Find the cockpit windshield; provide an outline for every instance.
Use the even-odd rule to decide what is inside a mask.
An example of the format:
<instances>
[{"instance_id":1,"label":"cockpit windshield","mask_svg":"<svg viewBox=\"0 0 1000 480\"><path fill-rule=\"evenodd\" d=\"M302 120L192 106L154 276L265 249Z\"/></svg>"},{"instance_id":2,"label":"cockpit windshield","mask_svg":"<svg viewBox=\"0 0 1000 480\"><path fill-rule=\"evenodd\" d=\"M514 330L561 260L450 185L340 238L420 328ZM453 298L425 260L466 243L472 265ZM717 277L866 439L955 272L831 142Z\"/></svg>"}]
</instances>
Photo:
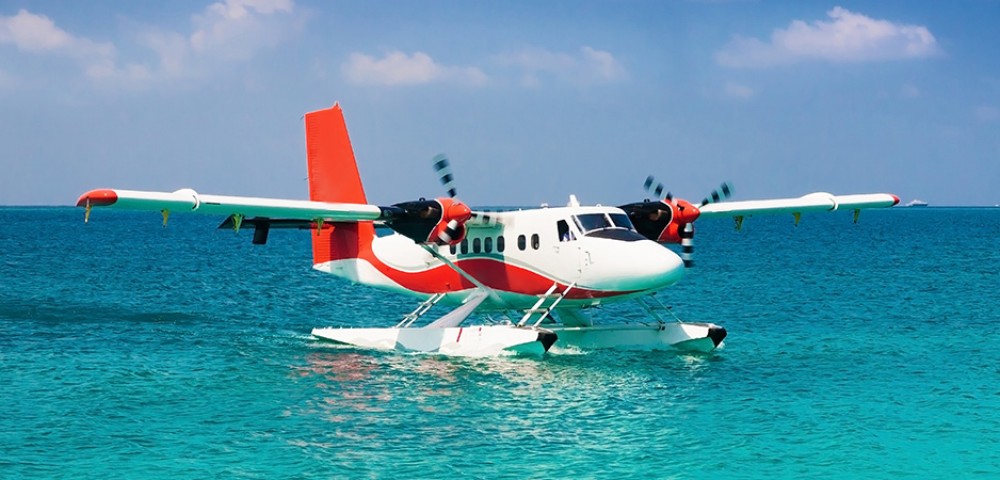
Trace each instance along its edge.
<instances>
[{"instance_id":1,"label":"cockpit windshield","mask_svg":"<svg viewBox=\"0 0 1000 480\"><path fill-rule=\"evenodd\" d=\"M614 214L610 214L610 217L615 226L618 227L625 228L629 230L635 230L633 225L627 215L623 213L616 213Z\"/></svg>"},{"instance_id":2,"label":"cockpit windshield","mask_svg":"<svg viewBox=\"0 0 1000 480\"><path fill-rule=\"evenodd\" d=\"M589 214L583 214L574 216L574 219L581 231L585 234L591 231L599 230L612 227L612 224L605 214L601 213L593 213Z\"/></svg>"},{"instance_id":3,"label":"cockpit windshield","mask_svg":"<svg viewBox=\"0 0 1000 480\"><path fill-rule=\"evenodd\" d=\"M615 228L624 229L634 231L634 227L626 214L622 213L614 213L610 214L602 213L590 213L577 215L573 217L578 227L585 235L591 232Z\"/></svg>"}]
</instances>

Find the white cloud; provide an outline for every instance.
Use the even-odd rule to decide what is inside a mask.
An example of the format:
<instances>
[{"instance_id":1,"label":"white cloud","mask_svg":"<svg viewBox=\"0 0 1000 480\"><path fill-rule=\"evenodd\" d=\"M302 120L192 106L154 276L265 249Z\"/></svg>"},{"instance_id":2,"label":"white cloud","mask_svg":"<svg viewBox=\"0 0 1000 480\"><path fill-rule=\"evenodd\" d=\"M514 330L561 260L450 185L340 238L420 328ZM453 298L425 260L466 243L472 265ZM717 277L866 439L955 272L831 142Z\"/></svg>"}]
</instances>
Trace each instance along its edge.
<instances>
[{"instance_id":1,"label":"white cloud","mask_svg":"<svg viewBox=\"0 0 1000 480\"><path fill-rule=\"evenodd\" d=\"M445 66L437 63L427 53L419 52L410 55L397 51L387 53L382 59L358 53L352 53L347 61L341 67L342 74L350 82L358 84L393 86L426 84L439 82L478 85L484 84L488 78L479 68L471 67Z\"/></svg>"},{"instance_id":2,"label":"white cloud","mask_svg":"<svg viewBox=\"0 0 1000 480\"><path fill-rule=\"evenodd\" d=\"M101 84L117 86L144 86L155 81L206 76L223 64L248 60L260 50L273 46L281 41L287 29L288 19L294 8L293 0L225 0L211 4L199 13L192 15L191 33L168 31L149 26L139 28L133 44L148 49L148 54L122 62L117 58L119 54L114 44L94 41L73 35L60 28L48 17L23 10L13 17L0 16L0 45L9 44L26 53L56 55L73 58L81 67L83 74Z\"/></svg>"},{"instance_id":3,"label":"white cloud","mask_svg":"<svg viewBox=\"0 0 1000 480\"><path fill-rule=\"evenodd\" d=\"M249 58L260 48L274 45L281 38L280 26L267 21L274 19L273 14L287 14L293 10L293 0L225 0L211 5L192 19L197 29L189 36L189 46L195 52L201 54L211 53L228 58L242 60Z\"/></svg>"},{"instance_id":4,"label":"white cloud","mask_svg":"<svg viewBox=\"0 0 1000 480\"><path fill-rule=\"evenodd\" d=\"M85 38L74 36L56 26L54 22L46 16L37 14L21 9L15 16L0 16L0 44L12 44L20 51L32 54L52 55L68 57L81 64L86 71L93 69L101 69L113 64L116 50L112 44L95 42Z\"/></svg>"},{"instance_id":5,"label":"white cloud","mask_svg":"<svg viewBox=\"0 0 1000 480\"><path fill-rule=\"evenodd\" d=\"M993 106L984 105L976 107L975 111L975 115L978 120L982 122L992 122L1000 120L1000 109Z\"/></svg>"},{"instance_id":6,"label":"white cloud","mask_svg":"<svg viewBox=\"0 0 1000 480\"><path fill-rule=\"evenodd\" d=\"M68 34L54 25L50 19L44 16L33 14L21 8L17 15L10 17L0 17L0 42L14 44L21 50L34 52L49 51L65 48L74 42L73 38Z\"/></svg>"},{"instance_id":7,"label":"white cloud","mask_svg":"<svg viewBox=\"0 0 1000 480\"><path fill-rule=\"evenodd\" d=\"M923 26L894 23L886 20L877 20L861 14L854 13L838 6L827 12L831 21L816 21L810 24L800 20L793 21L788 28L775 30L767 42L754 38L737 37L716 53L716 61L721 65L734 68L749 67L764 67L807 60L824 60L834 62L859 62L922 58L937 55L940 51L934 36Z\"/></svg>"},{"instance_id":8,"label":"white cloud","mask_svg":"<svg viewBox=\"0 0 1000 480\"><path fill-rule=\"evenodd\" d=\"M577 52L573 53L552 52L544 49L528 49L517 52L499 55L495 58L500 65L520 69L521 85L532 87L540 85L544 76L574 83L609 83L626 78L626 71L611 53L585 46Z\"/></svg>"},{"instance_id":9,"label":"white cloud","mask_svg":"<svg viewBox=\"0 0 1000 480\"><path fill-rule=\"evenodd\" d=\"M592 84L615 82L626 77L626 71L611 53L585 46L573 53L552 52L544 49L530 49L493 56L494 65L515 70L520 84L530 88L539 87L548 80L563 83ZM440 64L423 51L409 54L393 50L380 58L354 52L341 67L342 75L351 83L389 86L412 85L435 83L451 83L471 85L483 85L491 78L479 68L468 66L448 66Z\"/></svg>"},{"instance_id":10,"label":"white cloud","mask_svg":"<svg viewBox=\"0 0 1000 480\"><path fill-rule=\"evenodd\" d=\"M729 82L724 86L723 90L726 96L741 99L748 99L753 97L755 93L750 87L732 82Z\"/></svg>"},{"instance_id":11,"label":"white cloud","mask_svg":"<svg viewBox=\"0 0 1000 480\"><path fill-rule=\"evenodd\" d=\"M580 66L584 71L588 72L596 78L607 81L612 81L624 78L625 74L625 70L609 52L594 49L588 46L581 47L580 55L582 59Z\"/></svg>"}]
</instances>

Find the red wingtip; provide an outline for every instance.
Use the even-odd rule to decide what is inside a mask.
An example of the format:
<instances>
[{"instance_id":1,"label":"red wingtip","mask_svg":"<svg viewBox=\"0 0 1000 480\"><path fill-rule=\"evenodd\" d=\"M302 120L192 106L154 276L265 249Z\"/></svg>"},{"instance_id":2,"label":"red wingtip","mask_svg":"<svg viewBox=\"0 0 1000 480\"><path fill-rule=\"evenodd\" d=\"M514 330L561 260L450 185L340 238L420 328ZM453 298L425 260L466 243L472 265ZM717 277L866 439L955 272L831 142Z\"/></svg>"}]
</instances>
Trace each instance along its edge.
<instances>
[{"instance_id":1,"label":"red wingtip","mask_svg":"<svg viewBox=\"0 0 1000 480\"><path fill-rule=\"evenodd\" d=\"M889 194L894 198L894 201L893 206L898 205L900 202L900 198L897 196L893 194Z\"/></svg>"},{"instance_id":2,"label":"red wingtip","mask_svg":"<svg viewBox=\"0 0 1000 480\"><path fill-rule=\"evenodd\" d=\"M91 190L80 196L76 205L79 206L86 206L88 199L91 206L106 206L114 204L118 200L118 196L114 190L107 189Z\"/></svg>"}]
</instances>

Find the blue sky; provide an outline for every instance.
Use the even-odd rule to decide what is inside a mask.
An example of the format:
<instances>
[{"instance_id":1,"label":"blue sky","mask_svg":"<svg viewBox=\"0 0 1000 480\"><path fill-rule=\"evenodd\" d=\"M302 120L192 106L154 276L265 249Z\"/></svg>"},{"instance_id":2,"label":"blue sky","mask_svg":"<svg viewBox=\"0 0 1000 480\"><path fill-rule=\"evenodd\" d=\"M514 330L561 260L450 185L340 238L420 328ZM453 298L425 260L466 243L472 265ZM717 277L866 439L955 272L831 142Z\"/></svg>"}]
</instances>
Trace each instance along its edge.
<instances>
[{"instance_id":1,"label":"blue sky","mask_svg":"<svg viewBox=\"0 0 1000 480\"><path fill-rule=\"evenodd\" d=\"M840 193L888 192L941 205L992 205L1000 203L1000 2L993 0L945 2L878 1L782 2L727 1L501 2L431 1L336 2L291 0L22 2L0 0L0 205L67 205L93 187L170 191L187 187L206 193L306 199L303 113L342 103L370 203L385 204L444 194L430 168L430 158L443 151L451 158L461 198L474 205L563 204L571 192L587 203L615 204L643 199L642 181L652 173L678 195L697 201L724 179L734 182L737 199L787 197L817 191Z\"/></svg>"}]
</instances>

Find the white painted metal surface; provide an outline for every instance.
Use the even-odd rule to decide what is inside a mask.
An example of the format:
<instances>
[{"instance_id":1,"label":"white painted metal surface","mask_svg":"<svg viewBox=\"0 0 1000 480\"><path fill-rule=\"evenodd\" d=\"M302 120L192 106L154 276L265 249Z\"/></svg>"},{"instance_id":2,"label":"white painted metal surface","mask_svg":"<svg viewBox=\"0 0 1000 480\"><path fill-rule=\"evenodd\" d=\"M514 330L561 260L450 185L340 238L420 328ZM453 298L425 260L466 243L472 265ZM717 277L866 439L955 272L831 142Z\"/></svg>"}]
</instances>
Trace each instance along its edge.
<instances>
[{"instance_id":1,"label":"white painted metal surface","mask_svg":"<svg viewBox=\"0 0 1000 480\"><path fill-rule=\"evenodd\" d=\"M725 330L720 326L708 323L671 322L671 323L601 325L580 327L546 326L559 336L555 348L571 348L583 350L602 349L641 350L671 350L701 352L713 351L722 342L721 337L725 337Z\"/></svg>"},{"instance_id":2,"label":"white painted metal surface","mask_svg":"<svg viewBox=\"0 0 1000 480\"><path fill-rule=\"evenodd\" d=\"M543 354L551 344L545 345L546 335L553 335L550 330L507 325L480 326L440 328L317 328L312 331L313 336L338 343L365 348L411 352L439 353L444 355L478 357L500 355L506 352L514 354Z\"/></svg>"}]
</instances>

